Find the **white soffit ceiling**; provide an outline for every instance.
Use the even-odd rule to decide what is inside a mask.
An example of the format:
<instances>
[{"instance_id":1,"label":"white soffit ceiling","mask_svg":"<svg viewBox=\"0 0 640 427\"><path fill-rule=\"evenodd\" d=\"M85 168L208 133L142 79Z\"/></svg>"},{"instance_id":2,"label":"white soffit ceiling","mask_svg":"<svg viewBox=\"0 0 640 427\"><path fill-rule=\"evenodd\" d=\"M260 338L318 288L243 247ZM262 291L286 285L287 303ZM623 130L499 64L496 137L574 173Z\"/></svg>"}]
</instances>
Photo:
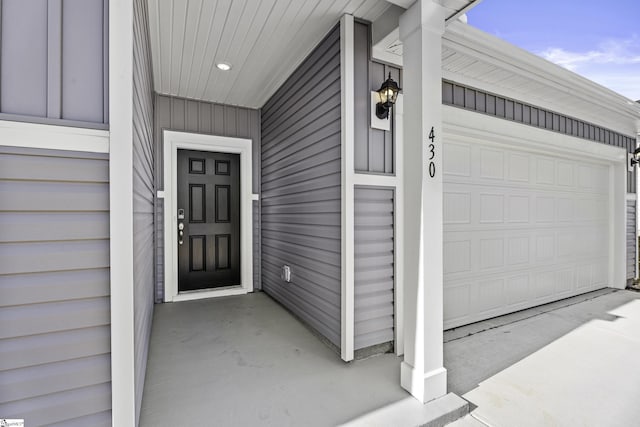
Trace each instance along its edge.
<instances>
[{"instance_id":1,"label":"white soffit ceiling","mask_svg":"<svg viewBox=\"0 0 640 427\"><path fill-rule=\"evenodd\" d=\"M371 21L376 19L390 6L385 0L149 0L149 20L155 91L159 93L220 103L257 108L261 107L345 13ZM233 68L225 72L215 67L218 62L230 63Z\"/></svg>"}]
</instances>

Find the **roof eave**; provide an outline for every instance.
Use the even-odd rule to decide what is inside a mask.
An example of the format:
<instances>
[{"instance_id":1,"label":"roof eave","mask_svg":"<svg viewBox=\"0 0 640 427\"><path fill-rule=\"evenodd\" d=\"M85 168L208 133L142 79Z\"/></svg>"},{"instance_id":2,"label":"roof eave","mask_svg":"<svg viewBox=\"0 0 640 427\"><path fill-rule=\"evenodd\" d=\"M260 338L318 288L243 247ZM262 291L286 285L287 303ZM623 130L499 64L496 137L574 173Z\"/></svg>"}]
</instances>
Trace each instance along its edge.
<instances>
[{"instance_id":1,"label":"roof eave","mask_svg":"<svg viewBox=\"0 0 640 427\"><path fill-rule=\"evenodd\" d=\"M640 129L640 104L577 74L483 31L461 22L452 22L448 27L443 37L445 43L450 43L458 50L463 50L465 54L474 55L481 59L491 58L498 63L506 66L512 72L540 83L554 87L564 96L569 95L587 101L598 100L598 107L620 114L627 119L636 123L636 129Z\"/></svg>"}]
</instances>

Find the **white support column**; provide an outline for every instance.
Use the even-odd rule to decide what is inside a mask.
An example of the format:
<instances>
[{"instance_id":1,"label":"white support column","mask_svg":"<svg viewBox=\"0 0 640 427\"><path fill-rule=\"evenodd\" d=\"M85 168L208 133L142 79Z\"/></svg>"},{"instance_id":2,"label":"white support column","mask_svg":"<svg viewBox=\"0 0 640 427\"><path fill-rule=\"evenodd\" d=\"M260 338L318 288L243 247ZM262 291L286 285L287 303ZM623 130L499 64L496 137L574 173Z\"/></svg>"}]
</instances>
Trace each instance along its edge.
<instances>
[{"instance_id":1,"label":"white support column","mask_svg":"<svg viewBox=\"0 0 640 427\"><path fill-rule=\"evenodd\" d=\"M137 425L135 406L134 330L133 259L133 181L132 148L133 127L132 123L133 79L133 7L131 2L126 0L111 0L109 4L109 89L110 149L109 165L110 183L110 244L111 328L112 425L126 427Z\"/></svg>"},{"instance_id":2,"label":"white support column","mask_svg":"<svg viewBox=\"0 0 640 427\"><path fill-rule=\"evenodd\" d=\"M403 43L404 149L404 259L404 326L405 330L404 361L401 366L401 385L420 401L427 402L446 394L446 371L443 365L443 207L442 166L441 41L445 23L445 10L433 0L418 0L400 18L400 38Z\"/></svg>"}]
</instances>

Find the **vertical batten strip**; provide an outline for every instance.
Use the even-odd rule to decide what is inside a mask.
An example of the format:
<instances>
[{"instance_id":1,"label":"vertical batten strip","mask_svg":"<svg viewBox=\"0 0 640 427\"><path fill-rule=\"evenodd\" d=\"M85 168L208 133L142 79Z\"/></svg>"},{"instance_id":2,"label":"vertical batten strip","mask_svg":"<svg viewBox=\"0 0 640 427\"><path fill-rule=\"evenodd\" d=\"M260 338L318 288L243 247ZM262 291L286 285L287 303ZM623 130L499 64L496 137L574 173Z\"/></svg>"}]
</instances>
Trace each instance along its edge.
<instances>
[{"instance_id":1,"label":"vertical batten strip","mask_svg":"<svg viewBox=\"0 0 640 427\"><path fill-rule=\"evenodd\" d=\"M47 53L47 118L62 119L62 100L61 100L62 86L62 0L49 0L47 4L47 27L47 45L48 43Z\"/></svg>"},{"instance_id":2,"label":"vertical batten strip","mask_svg":"<svg viewBox=\"0 0 640 427\"><path fill-rule=\"evenodd\" d=\"M103 0L103 83L103 123L108 124L109 122L109 0Z\"/></svg>"},{"instance_id":3,"label":"vertical batten strip","mask_svg":"<svg viewBox=\"0 0 640 427\"><path fill-rule=\"evenodd\" d=\"M342 170L341 187L341 280L341 356L343 360L348 361L353 360L354 356L354 189L353 185L354 165L354 80L354 19L352 15L343 15L340 26L341 84L341 165Z\"/></svg>"},{"instance_id":4,"label":"vertical batten strip","mask_svg":"<svg viewBox=\"0 0 640 427\"><path fill-rule=\"evenodd\" d=\"M2 47L3 43L2 30L3 27L2 22L2 20L3 0L0 0L0 74L1 76L2 68ZM2 102L1 104L2 96L2 86L0 83L0 112L2 112Z\"/></svg>"}]
</instances>

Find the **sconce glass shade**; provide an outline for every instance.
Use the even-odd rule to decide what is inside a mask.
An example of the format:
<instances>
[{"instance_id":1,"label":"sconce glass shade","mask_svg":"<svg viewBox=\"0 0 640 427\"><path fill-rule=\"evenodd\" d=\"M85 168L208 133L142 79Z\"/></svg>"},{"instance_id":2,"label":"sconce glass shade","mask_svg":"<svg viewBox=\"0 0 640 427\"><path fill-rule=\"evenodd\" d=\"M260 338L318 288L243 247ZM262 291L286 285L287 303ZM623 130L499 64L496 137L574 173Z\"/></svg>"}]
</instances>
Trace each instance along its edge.
<instances>
[{"instance_id":1,"label":"sconce glass shade","mask_svg":"<svg viewBox=\"0 0 640 427\"><path fill-rule=\"evenodd\" d=\"M380 102L376 106L376 114L378 118L383 119L388 119L389 115L389 111L391 107L396 103L397 96L401 89L395 81L391 77L391 73L389 73L388 78L382 85L378 91Z\"/></svg>"},{"instance_id":2,"label":"sconce glass shade","mask_svg":"<svg viewBox=\"0 0 640 427\"><path fill-rule=\"evenodd\" d=\"M388 78L382 85L378 91L380 98L380 102L384 103L388 103L395 104L398 94L401 89L395 81L391 78L391 74L389 72Z\"/></svg>"},{"instance_id":3,"label":"sconce glass shade","mask_svg":"<svg viewBox=\"0 0 640 427\"><path fill-rule=\"evenodd\" d=\"M633 166L637 164L640 164L640 148L638 148L633 152L632 157L630 163L631 166Z\"/></svg>"}]
</instances>

